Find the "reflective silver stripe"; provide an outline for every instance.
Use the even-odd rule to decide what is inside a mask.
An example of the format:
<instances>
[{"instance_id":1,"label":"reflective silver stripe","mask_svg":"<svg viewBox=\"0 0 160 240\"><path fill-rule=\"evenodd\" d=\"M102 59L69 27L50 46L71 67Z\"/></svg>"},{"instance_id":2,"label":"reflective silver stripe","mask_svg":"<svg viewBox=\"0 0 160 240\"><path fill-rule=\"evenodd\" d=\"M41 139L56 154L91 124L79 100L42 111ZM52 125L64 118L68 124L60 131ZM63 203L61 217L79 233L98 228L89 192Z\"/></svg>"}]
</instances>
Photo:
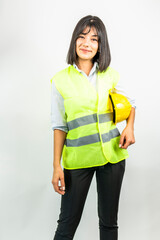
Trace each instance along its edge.
<instances>
[{"instance_id":1,"label":"reflective silver stripe","mask_svg":"<svg viewBox=\"0 0 160 240\"><path fill-rule=\"evenodd\" d=\"M120 135L119 130L116 128L111 130L107 133L105 133L100 136L102 136L102 140L104 143L110 141L111 139L116 137Z\"/></svg>"},{"instance_id":2,"label":"reflective silver stripe","mask_svg":"<svg viewBox=\"0 0 160 240\"><path fill-rule=\"evenodd\" d=\"M100 137L98 132L97 134L89 135L90 136L80 137L81 138L70 140L72 139L66 139L65 141L65 145L68 147L75 147L91 144L93 143L100 142ZM104 143L109 141L113 138L114 138L120 135L119 130L116 128L111 130L107 133L105 133L100 136L102 136L102 140Z\"/></svg>"},{"instance_id":3,"label":"reflective silver stripe","mask_svg":"<svg viewBox=\"0 0 160 240\"><path fill-rule=\"evenodd\" d=\"M97 115L96 113L94 114L93 114L86 116L74 119L74 120L67 122L68 128L70 130L77 128L81 126L87 125L93 123L97 122ZM106 113L104 114L100 114L98 115L99 117L99 123L102 123L107 122L113 120L113 113Z\"/></svg>"},{"instance_id":4,"label":"reflective silver stripe","mask_svg":"<svg viewBox=\"0 0 160 240\"><path fill-rule=\"evenodd\" d=\"M101 114L99 114L99 123L103 123L106 122L114 120L113 119L113 112L109 113Z\"/></svg>"},{"instance_id":5,"label":"reflective silver stripe","mask_svg":"<svg viewBox=\"0 0 160 240\"><path fill-rule=\"evenodd\" d=\"M93 143L99 142L100 140L99 133L91 135L90 135L83 137L81 137L77 139L72 140L70 139L66 139L65 141L65 145L68 147L76 147L86 145Z\"/></svg>"},{"instance_id":6,"label":"reflective silver stripe","mask_svg":"<svg viewBox=\"0 0 160 240\"><path fill-rule=\"evenodd\" d=\"M92 114L90 115L78 118L68 122L67 123L69 130L71 130L79 127L82 126L97 122L97 114Z\"/></svg>"}]
</instances>

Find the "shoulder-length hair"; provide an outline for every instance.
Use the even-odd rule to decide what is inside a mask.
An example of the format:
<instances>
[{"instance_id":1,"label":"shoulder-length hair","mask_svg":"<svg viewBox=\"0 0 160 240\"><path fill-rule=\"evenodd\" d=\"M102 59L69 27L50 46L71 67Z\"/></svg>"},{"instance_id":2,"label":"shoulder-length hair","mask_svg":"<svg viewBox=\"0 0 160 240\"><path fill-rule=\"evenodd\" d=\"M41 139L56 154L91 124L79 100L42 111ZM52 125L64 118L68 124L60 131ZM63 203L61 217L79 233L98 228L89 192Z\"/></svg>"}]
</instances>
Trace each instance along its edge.
<instances>
[{"instance_id":1,"label":"shoulder-length hair","mask_svg":"<svg viewBox=\"0 0 160 240\"><path fill-rule=\"evenodd\" d=\"M100 72L105 71L109 65L111 60L110 50L108 40L106 29L104 24L100 18L96 16L88 15L79 20L79 21L75 27L74 31L73 32L71 41L66 60L67 63L73 65L74 61L76 64L78 57L78 56L76 52L76 41L79 36L83 31L86 27L89 27L89 33L92 26L93 27L97 30L96 31L98 36L98 50L96 54L92 60L93 64L96 60L98 63Z\"/></svg>"}]
</instances>

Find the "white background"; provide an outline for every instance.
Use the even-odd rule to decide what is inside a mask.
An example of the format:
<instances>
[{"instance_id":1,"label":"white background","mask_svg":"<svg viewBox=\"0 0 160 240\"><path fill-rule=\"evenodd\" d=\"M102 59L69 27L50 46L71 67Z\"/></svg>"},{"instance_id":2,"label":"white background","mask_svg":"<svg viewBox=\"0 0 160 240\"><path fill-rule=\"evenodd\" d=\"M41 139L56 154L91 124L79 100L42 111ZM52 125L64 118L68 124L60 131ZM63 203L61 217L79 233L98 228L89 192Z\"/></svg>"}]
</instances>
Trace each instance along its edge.
<instances>
[{"instance_id":1,"label":"white background","mask_svg":"<svg viewBox=\"0 0 160 240\"><path fill-rule=\"evenodd\" d=\"M160 18L160 2L156 0L139 0L89 1L83 0L76 2L72 0L68 1L34 0L1 0L0 5L0 122L0 240L52 240L56 229L59 212L61 196L55 193L51 183L53 168L53 134L50 121L50 80L56 72L66 67L66 57L73 30L79 19L89 14L99 16L106 26L112 57L111 66L120 72L121 82L135 99L137 106L135 124L135 133L136 143L128 148L130 156L126 162L126 170L122 186L119 209L119 240L142 240L159 239L160 233L160 209L159 205L160 199L160 181L159 176L160 166L159 147L160 149L159 138L160 133L159 126L159 86L160 76L159 72L160 40L159 26ZM94 177L86 202L82 218L75 235L76 240L88 239L99 240L97 209L97 198L95 181Z\"/></svg>"}]
</instances>

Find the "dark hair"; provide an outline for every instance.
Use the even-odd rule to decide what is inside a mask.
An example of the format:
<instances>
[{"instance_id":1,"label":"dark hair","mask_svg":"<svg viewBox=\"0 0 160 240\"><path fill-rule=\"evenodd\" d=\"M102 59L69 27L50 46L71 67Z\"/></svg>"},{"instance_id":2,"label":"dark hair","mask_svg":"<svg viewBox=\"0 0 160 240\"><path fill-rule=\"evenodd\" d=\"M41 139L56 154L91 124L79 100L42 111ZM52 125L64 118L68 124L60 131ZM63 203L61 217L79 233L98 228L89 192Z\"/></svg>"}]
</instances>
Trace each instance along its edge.
<instances>
[{"instance_id":1,"label":"dark hair","mask_svg":"<svg viewBox=\"0 0 160 240\"><path fill-rule=\"evenodd\" d=\"M109 65L111 60L110 50L108 41L106 29L104 24L100 18L96 16L88 15L79 20L79 21L75 27L74 31L73 32L71 41L66 60L68 64L74 65L73 64L73 62L77 63L77 59L78 57L76 51L76 41L79 36L79 34L81 34L86 27L89 27L89 33L92 26L93 27L96 29L98 37L98 46L99 44L98 50L96 54L92 60L93 64L96 60L98 63L100 72L105 71Z\"/></svg>"}]
</instances>

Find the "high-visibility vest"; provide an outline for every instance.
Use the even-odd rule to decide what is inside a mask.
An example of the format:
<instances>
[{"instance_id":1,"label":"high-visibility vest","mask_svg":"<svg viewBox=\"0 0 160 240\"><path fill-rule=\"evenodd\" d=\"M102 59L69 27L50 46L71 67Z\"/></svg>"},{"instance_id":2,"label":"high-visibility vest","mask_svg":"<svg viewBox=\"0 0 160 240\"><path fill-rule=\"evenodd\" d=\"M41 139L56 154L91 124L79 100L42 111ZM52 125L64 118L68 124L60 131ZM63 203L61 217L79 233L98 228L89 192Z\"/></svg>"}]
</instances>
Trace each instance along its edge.
<instances>
[{"instance_id":1,"label":"high-visibility vest","mask_svg":"<svg viewBox=\"0 0 160 240\"><path fill-rule=\"evenodd\" d=\"M69 65L68 67L56 73L51 80L53 80L57 89L64 99L65 114L66 114L68 130L65 141L62 153L62 166L67 169L77 169L97 166L101 166L109 162L114 164L129 157L127 149L119 148L120 133L113 121L113 113L111 110L109 103L109 90L115 87L119 79L119 73L111 67L109 66L106 71L101 72L97 71L97 82L98 92L91 84L86 77L79 72L73 65Z\"/></svg>"}]
</instances>

